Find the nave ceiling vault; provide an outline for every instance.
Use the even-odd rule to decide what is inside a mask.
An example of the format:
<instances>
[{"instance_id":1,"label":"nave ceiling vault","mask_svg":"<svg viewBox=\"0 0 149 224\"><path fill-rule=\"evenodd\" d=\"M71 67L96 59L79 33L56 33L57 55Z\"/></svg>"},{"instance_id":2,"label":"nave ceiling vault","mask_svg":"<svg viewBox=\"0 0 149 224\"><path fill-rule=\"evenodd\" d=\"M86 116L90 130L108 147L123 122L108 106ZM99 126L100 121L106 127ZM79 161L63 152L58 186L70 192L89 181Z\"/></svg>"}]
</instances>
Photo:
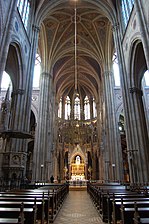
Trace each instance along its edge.
<instances>
[{"instance_id":1,"label":"nave ceiling vault","mask_svg":"<svg viewBox=\"0 0 149 224\"><path fill-rule=\"evenodd\" d=\"M76 40L77 50L77 86L79 94L83 97L87 96L94 96L96 100L97 100L101 91L101 87L103 79L103 74L106 66L111 63L114 50L112 27L111 23L103 9L104 4L110 8L112 13L112 2L103 0L101 7L97 7L97 1L87 1L79 0L76 5L77 14L76 18L77 24L77 36ZM67 95L71 96L74 92L75 84L75 29L74 17L75 13L75 3L71 0L69 1L58 1L50 7L49 3L41 5L41 9L38 11L46 11L46 17L44 14L44 19L41 24L39 39L39 50L42 61L42 69L52 73L54 85L56 90L57 98L58 99L63 95ZM49 11L46 9L49 5Z\"/></svg>"}]
</instances>

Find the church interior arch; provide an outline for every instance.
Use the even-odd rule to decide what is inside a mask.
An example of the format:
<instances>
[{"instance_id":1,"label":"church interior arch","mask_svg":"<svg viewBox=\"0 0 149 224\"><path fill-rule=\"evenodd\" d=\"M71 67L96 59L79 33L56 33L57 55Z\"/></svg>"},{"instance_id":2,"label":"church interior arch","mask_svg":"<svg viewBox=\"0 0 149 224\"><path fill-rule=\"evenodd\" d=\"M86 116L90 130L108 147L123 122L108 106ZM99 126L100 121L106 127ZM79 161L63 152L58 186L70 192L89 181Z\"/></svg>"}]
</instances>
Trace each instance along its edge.
<instances>
[{"instance_id":1,"label":"church interior arch","mask_svg":"<svg viewBox=\"0 0 149 224\"><path fill-rule=\"evenodd\" d=\"M142 8L137 1L130 0L126 6L126 0L91 1L87 0L71 1L20 0L16 3L11 2L6 8L3 2L0 3L0 10L3 14L0 20L0 31L3 24L6 32L0 34L0 45L2 50L0 75L3 69L10 75L12 83L12 92L7 89L1 109L1 131L0 135L5 144L0 143L1 153L4 157L0 171L7 179L26 178L32 181L49 181L52 174L55 180L61 181L70 180L90 180L136 182L148 181L149 168L148 137L149 126L148 95L143 79L144 73L148 68L147 37L148 33L144 34L147 29L145 22L143 33L140 24L146 20ZM113 64L113 53L120 63L119 72L122 85L114 83ZM37 58L40 65L40 86L32 88L34 68ZM10 8L9 16L6 20L7 13L3 13L3 6L5 11ZM16 178L14 178L14 166L16 171ZM8 91L10 97L7 102ZM142 10L139 15L139 6ZM6 157L8 164L4 163ZM12 158L10 167L9 159Z\"/></svg>"}]
</instances>

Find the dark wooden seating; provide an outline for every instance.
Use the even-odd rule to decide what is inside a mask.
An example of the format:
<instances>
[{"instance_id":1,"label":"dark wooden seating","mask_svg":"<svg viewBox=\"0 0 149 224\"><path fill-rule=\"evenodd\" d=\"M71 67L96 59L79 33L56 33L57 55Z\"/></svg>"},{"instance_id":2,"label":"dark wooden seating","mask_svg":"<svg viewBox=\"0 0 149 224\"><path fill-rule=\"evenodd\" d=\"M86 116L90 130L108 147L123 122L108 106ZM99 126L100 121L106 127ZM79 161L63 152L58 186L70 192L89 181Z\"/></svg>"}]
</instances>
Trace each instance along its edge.
<instances>
[{"instance_id":1,"label":"dark wooden seating","mask_svg":"<svg viewBox=\"0 0 149 224\"><path fill-rule=\"evenodd\" d=\"M134 214L136 211L135 207L131 208L133 207L124 207L124 205L122 209L121 207L121 220L123 224L129 224L127 223L132 224L134 224L134 219L133 221L134 215ZM149 207L138 207L137 211L138 209L137 213L139 213L141 217L145 218L149 218Z\"/></svg>"},{"instance_id":2,"label":"dark wooden seating","mask_svg":"<svg viewBox=\"0 0 149 224\"><path fill-rule=\"evenodd\" d=\"M46 219L47 224L48 223L53 222L58 212L61 207L66 196L68 192L68 186L66 185L59 185L61 186L54 188L52 185L52 189L49 189L44 186L44 189L40 189L30 190L29 189L25 190L9 192L4 192L0 194L0 218L4 218L1 221L5 223L11 223L12 220L14 222L12 223L27 224L35 224L39 219L41 224L43 224Z\"/></svg>"},{"instance_id":3,"label":"dark wooden seating","mask_svg":"<svg viewBox=\"0 0 149 224\"><path fill-rule=\"evenodd\" d=\"M148 224L149 222L149 218L140 218L139 216L133 219L134 220L134 224Z\"/></svg>"},{"instance_id":4,"label":"dark wooden seating","mask_svg":"<svg viewBox=\"0 0 149 224\"><path fill-rule=\"evenodd\" d=\"M1 224L5 223L9 224L13 224L17 223L18 224L19 223L18 219L12 218L0 218L0 222Z\"/></svg>"},{"instance_id":5,"label":"dark wooden seating","mask_svg":"<svg viewBox=\"0 0 149 224\"><path fill-rule=\"evenodd\" d=\"M144 195L144 191L140 192L137 188L137 191L130 191L127 185L127 189L126 186L122 186L119 184L104 184L90 184L89 182L87 189L89 194L90 194L92 201L93 199L94 204L99 212L100 217L101 217L103 222L107 222L109 223L116 224L117 222L122 220L122 209L124 205L125 209L124 214L126 210L130 208L134 209L134 202L135 200L138 204L140 210L142 206L142 208L145 207L149 207L149 199L145 193ZM130 217L131 221L133 221L133 216ZM124 222L128 224L130 222ZM142 215L141 218L143 218Z\"/></svg>"},{"instance_id":6,"label":"dark wooden seating","mask_svg":"<svg viewBox=\"0 0 149 224\"><path fill-rule=\"evenodd\" d=\"M116 223L124 218L122 218L123 216L123 211L126 210L128 209L126 208L131 208L135 209L134 208L135 203L137 203L139 207L149 207L149 200L144 201L144 200L139 201L139 200L134 202L134 200L130 201L129 199L129 201L125 201L125 198L124 200L120 202L121 201L116 202L118 201L113 201L112 219L112 223ZM128 217L132 218L130 219L133 220L133 216L130 217L130 216Z\"/></svg>"}]
</instances>

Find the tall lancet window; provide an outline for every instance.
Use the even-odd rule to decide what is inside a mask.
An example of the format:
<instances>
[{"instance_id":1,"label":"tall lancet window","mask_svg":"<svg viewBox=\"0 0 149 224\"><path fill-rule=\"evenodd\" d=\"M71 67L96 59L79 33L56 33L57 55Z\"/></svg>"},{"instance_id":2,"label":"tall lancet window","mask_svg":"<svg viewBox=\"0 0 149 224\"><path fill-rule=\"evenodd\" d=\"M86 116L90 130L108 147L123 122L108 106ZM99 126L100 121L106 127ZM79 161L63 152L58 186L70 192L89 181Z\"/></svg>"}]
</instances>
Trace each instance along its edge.
<instances>
[{"instance_id":1,"label":"tall lancet window","mask_svg":"<svg viewBox=\"0 0 149 224\"><path fill-rule=\"evenodd\" d=\"M121 7L122 17L124 25L124 27L126 27L131 13L134 3L134 0L121 0Z\"/></svg>"},{"instance_id":2,"label":"tall lancet window","mask_svg":"<svg viewBox=\"0 0 149 224\"><path fill-rule=\"evenodd\" d=\"M58 117L61 118L62 118L62 97L61 97L59 102L58 111Z\"/></svg>"},{"instance_id":3,"label":"tall lancet window","mask_svg":"<svg viewBox=\"0 0 149 224\"><path fill-rule=\"evenodd\" d=\"M68 96L66 97L65 106L65 119L68 120L70 119L70 113L71 109L70 102L70 97Z\"/></svg>"},{"instance_id":4,"label":"tall lancet window","mask_svg":"<svg viewBox=\"0 0 149 224\"><path fill-rule=\"evenodd\" d=\"M30 9L30 4L31 0L18 0L18 3L17 4L18 10L21 16L23 24L24 24L25 29L27 29L29 17Z\"/></svg>"},{"instance_id":5,"label":"tall lancet window","mask_svg":"<svg viewBox=\"0 0 149 224\"><path fill-rule=\"evenodd\" d=\"M86 96L84 100L84 110L85 120L90 119L90 105L89 98Z\"/></svg>"},{"instance_id":6,"label":"tall lancet window","mask_svg":"<svg viewBox=\"0 0 149 224\"><path fill-rule=\"evenodd\" d=\"M80 101L79 97L76 97L74 103L74 119L76 119L80 120Z\"/></svg>"},{"instance_id":7,"label":"tall lancet window","mask_svg":"<svg viewBox=\"0 0 149 224\"><path fill-rule=\"evenodd\" d=\"M97 117L97 111L95 99L93 97L93 116L94 118Z\"/></svg>"}]
</instances>

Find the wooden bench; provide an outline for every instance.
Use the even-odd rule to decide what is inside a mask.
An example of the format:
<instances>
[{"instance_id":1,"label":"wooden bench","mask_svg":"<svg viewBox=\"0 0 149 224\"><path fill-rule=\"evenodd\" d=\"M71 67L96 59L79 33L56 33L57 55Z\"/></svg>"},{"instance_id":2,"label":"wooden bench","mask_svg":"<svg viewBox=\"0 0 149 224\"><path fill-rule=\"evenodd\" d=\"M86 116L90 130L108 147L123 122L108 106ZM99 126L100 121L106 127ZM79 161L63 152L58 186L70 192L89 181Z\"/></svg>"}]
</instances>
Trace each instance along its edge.
<instances>
[{"instance_id":1,"label":"wooden bench","mask_svg":"<svg viewBox=\"0 0 149 224\"><path fill-rule=\"evenodd\" d=\"M123 208L119 209L121 210L121 222L124 224L134 224L134 217L137 217L138 215L142 217L143 218L149 218L149 206L145 207L144 206L142 207L138 207L138 204L137 207L135 203L134 207L124 207L127 205L121 207Z\"/></svg>"},{"instance_id":2,"label":"wooden bench","mask_svg":"<svg viewBox=\"0 0 149 224\"><path fill-rule=\"evenodd\" d=\"M46 219L48 223L53 222L68 192L68 187L64 185L62 187L62 184L59 188L53 189L49 191L49 189L31 190L30 192L29 190L14 192L4 192L0 194L0 213L1 215L1 211L9 211L9 217L6 214L6 212L3 212L3 216L1 217L0 215L0 217L5 219L6 217L10 218L19 218L18 213L20 209L19 207L20 207L21 202L23 202L23 211L25 220L29 220L28 224L29 223L35 223L35 219L37 218L37 220L41 220L41 223L44 223L44 219ZM29 214L26 213L30 211L35 212L34 216L33 213L31 216L34 217L33 220L31 218ZM36 209L32 210L35 206ZM27 221L23 222L27 224ZM36 211L37 209L37 213L36 215Z\"/></svg>"},{"instance_id":3,"label":"wooden bench","mask_svg":"<svg viewBox=\"0 0 149 224\"><path fill-rule=\"evenodd\" d=\"M129 189L125 187L127 186L114 185L108 185L106 184L105 186L96 184L88 184L88 189L87 187L88 192L90 195L102 219L102 221L110 223L112 222L112 213L114 208L113 207L112 203L113 199L118 201L119 203L117 204L118 208L116 211L118 211L114 217L116 216L117 217L113 219L117 219L119 220L121 219L121 215L120 208L122 197L125 202L125 203L132 204L131 206L133 206L134 202L134 200L139 201L145 201L149 201L149 198L146 198L144 194L139 192L140 193L133 191L134 192L127 190Z\"/></svg>"},{"instance_id":4,"label":"wooden bench","mask_svg":"<svg viewBox=\"0 0 149 224\"><path fill-rule=\"evenodd\" d=\"M6 223L9 224L13 224L17 223L18 224L19 222L19 220L14 218L0 218L0 223L2 224ZM20 224L21 224L21 223L20 222Z\"/></svg>"},{"instance_id":5,"label":"wooden bench","mask_svg":"<svg viewBox=\"0 0 149 224\"><path fill-rule=\"evenodd\" d=\"M108 223L111 223L112 219L112 215L114 220L119 220L120 216L120 210L121 204L129 203L134 205L134 201L140 202L140 203L144 202L148 204L149 202L149 198L145 197L143 196L145 195L133 195L130 194L126 195L114 195L112 198L112 196L107 199L108 218ZM117 222L115 221L114 221L115 223Z\"/></svg>"},{"instance_id":6,"label":"wooden bench","mask_svg":"<svg viewBox=\"0 0 149 224\"><path fill-rule=\"evenodd\" d=\"M134 224L148 224L149 222L149 218L140 218L140 216L138 216L133 219L134 220Z\"/></svg>"}]
</instances>

